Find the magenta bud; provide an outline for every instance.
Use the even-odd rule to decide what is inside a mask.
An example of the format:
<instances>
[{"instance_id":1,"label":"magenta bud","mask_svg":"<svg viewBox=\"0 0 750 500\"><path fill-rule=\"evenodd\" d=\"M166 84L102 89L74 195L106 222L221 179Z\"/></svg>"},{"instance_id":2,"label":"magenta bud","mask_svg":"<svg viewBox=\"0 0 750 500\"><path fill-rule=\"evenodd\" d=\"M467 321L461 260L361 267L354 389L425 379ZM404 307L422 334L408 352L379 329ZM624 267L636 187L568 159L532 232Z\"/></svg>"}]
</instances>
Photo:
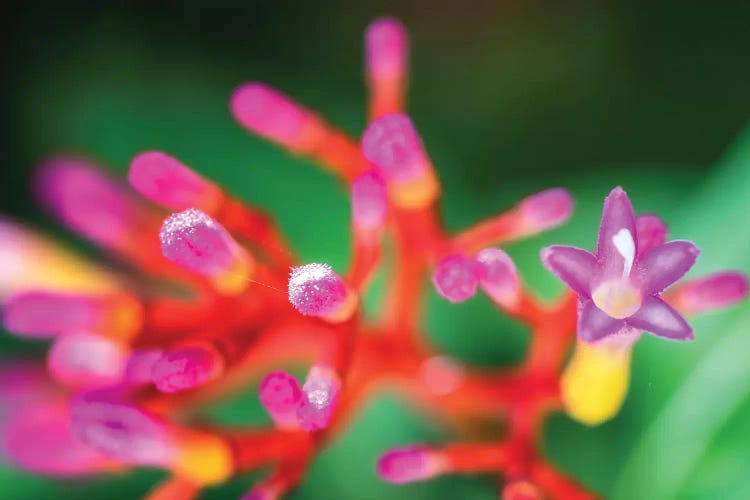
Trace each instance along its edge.
<instances>
[{"instance_id":1,"label":"magenta bud","mask_svg":"<svg viewBox=\"0 0 750 500\"><path fill-rule=\"evenodd\" d=\"M297 410L297 418L300 428L309 431L317 431L327 427L331 419L338 400L341 384L338 375L330 368L322 366L312 366L302 389L303 393L302 401Z\"/></svg>"},{"instance_id":2,"label":"magenta bud","mask_svg":"<svg viewBox=\"0 0 750 500\"><path fill-rule=\"evenodd\" d=\"M46 161L40 170L37 185L39 194L46 206L67 226L95 243L105 246L118 246L125 242L134 229L137 222L136 214L138 209L132 196L118 183L87 161L78 158L58 157Z\"/></svg>"},{"instance_id":3,"label":"magenta bud","mask_svg":"<svg viewBox=\"0 0 750 500\"><path fill-rule=\"evenodd\" d=\"M223 357L213 348L209 346L196 345L183 347L167 351L152 365L151 378L158 390L164 393L173 393L194 388L214 380L221 375L224 365Z\"/></svg>"},{"instance_id":4,"label":"magenta bud","mask_svg":"<svg viewBox=\"0 0 750 500\"><path fill-rule=\"evenodd\" d=\"M290 274L288 285L288 297L290 302L301 314L322 317L332 317L347 312L350 294L346 285L341 277L327 264L313 263L293 268Z\"/></svg>"},{"instance_id":5,"label":"magenta bud","mask_svg":"<svg viewBox=\"0 0 750 500\"><path fill-rule=\"evenodd\" d=\"M374 171L369 171L359 176L352 185L351 199L352 205L352 218L354 227L358 230L371 231L381 228L385 223L388 205L387 192L384 180Z\"/></svg>"},{"instance_id":6,"label":"magenta bud","mask_svg":"<svg viewBox=\"0 0 750 500\"><path fill-rule=\"evenodd\" d=\"M239 250L237 244L222 226L202 211L195 209L189 209L169 216L163 223L160 234L162 252L165 257L176 264L196 273L209 276L216 276L232 269L238 257Z\"/></svg>"},{"instance_id":7,"label":"magenta bud","mask_svg":"<svg viewBox=\"0 0 750 500\"><path fill-rule=\"evenodd\" d=\"M419 446L394 449L381 456L377 463L377 474L383 480L390 483L400 484L426 480L438 475L442 469L440 461L435 452L428 448Z\"/></svg>"},{"instance_id":8,"label":"magenta bud","mask_svg":"<svg viewBox=\"0 0 750 500\"><path fill-rule=\"evenodd\" d=\"M516 268L512 260L503 250L495 248L487 248L477 253L476 260L480 266L480 287L493 301L505 307L512 308L516 306L519 300L520 282Z\"/></svg>"},{"instance_id":9,"label":"magenta bud","mask_svg":"<svg viewBox=\"0 0 750 500\"><path fill-rule=\"evenodd\" d=\"M71 432L70 416L66 406L60 402L38 404L17 413L4 423L0 435L3 455L15 466L34 473L60 477L78 476L98 472L105 463L105 458L101 453L78 440Z\"/></svg>"},{"instance_id":10,"label":"magenta bud","mask_svg":"<svg viewBox=\"0 0 750 500\"><path fill-rule=\"evenodd\" d=\"M135 407L124 403L95 400L88 400L81 398L73 404L71 413L72 429L75 436L92 448L108 456L132 464L165 466L173 461L176 447L171 434L164 424Z\"/></svg>"},{"instance_id":11,"label":"magenta bud","mask_svg":"<svg viewBox=\"0 0 750 500\"><path fill-rule=\"evenodd\" d=\"M406 72L408 53L408 37L405 29L399 21L393 18L380 18L371 23L366 30L365 41L365 50L366 72L369 79L377 82L403 79Z\"/></svg>"},{"instance_id":12,"label":"magenta bud","mask_svg":"<svg viewBox=\"0 0 750 500\"><path fill-rule=\"evenodd\" d=\"M411 181L417 179L428 171L430 163L424 151L421 139L408 116L400 113L392 113L373 120L368 126L362 137L361 145L363 154L382 174L388 181L398 183Z\"/></svg>"},{"instance_id":13,"label":"magenta bud","mask_svg":"<svg viewBox=\"0 0 750 500\"><path fill-rule=\"evenodd\" d=\"M303 393L299 383L293 376L283 372L274 372L267 375L260 384L259 391L260 401L273 420L277 427L284 428L292 428L297 427L297 411L303 399Z\"/></svg>"},{"instance_id":14,"label":"magenta bud","mask_svg":"<svg viewBox=\"0 0 750 500\"><path fill-rule=\"evenodd\" d=\"M687 314L696 314L732 305L746 298L748 293L748 277L741 272L723 272L710 275L686 282L675 287L675 306L681 311Z\"/></svg>"},{"instance_id":15,"label":"magenta bud","mask_svg":"<svg viewBox=\"0 0 750 500\"><path fill-rule=\"evenodd\" d=\"M474 260L461 254L455 254L446 257L438 263L433 273L432 280L439 294L451 302L454 303L462 302L474 296L476 293L479 282L481 270L481 266Z\"/></svg>"},{"instance_id":16,"label":"magenta bud","mask_svg":"<svg viewBox=\"0 0 750 500\"><path fill-rule=\"evenodd\" d=\"M307 110L293 101L288 97L268 85L253 82L244 84L235 90L230 102L230 108L234 117L239 123L250 131L275 142L293 149L303 144L306 138L306 125L315 120L314 116Z\"/></svg>"},{"instance_id":17,"label":"magenta bud","mask_svg":"<svg viewBox=\"0 0 750 500\"><path fill-rule=\"evenodd\" d=\"M161 359L163 355L163 351L156 349L147 349L143 350L138 350L131 353L127 361L124 377L124 382L128 384L137 385L143 385L152 383L152 370L157 361Z\"/></svg>"},{"instance_id":18,"label":"magenta bud","mask_svg":"<svg viewBox=\"0 0 750 500\"><path fill-rule=\"evenodd\" d=\"M66 384L76 386L96 386L116 383L122 380L128 357L128 350L126 346L120 343L100 336L81 333L63 335L56 338L48 354L47 364L50 372L55 379Z\"/></svg>"},{"instance_id":19,"label":"magenta bud","mask_svg":"<svg viewBox=\"0 0 750 500\"><path fill-rule=\"evenodd\" d=\"M133 188L145 197L163 207L174 210L183 210L193 207L209 210L214 207L221 195L220 190L213 184L173 157L159 151L148 151L138 155L132 160L128 174L128 179Z\"/></svg>"},{"instance_id":20,"label":"magenta bud","mask_svg":"<svg viewBox=\"0 0 750 500\"><path fill-rule=\"evenodd\" d=\"M641 255L652 248L656 247L665 243L667 235L667 228L661 218L655 215L640 215L635 218L636 236L636 240L638 243L637 254Z\"/></svg>"},{"instance_id":21,"label":"magenta bud","mask_svg":"<svg viewBox=\"0 0 750 500\"><path fill-rule=\"evenodd\" d=\"M30 291L14 294L8 298L3 307L3 319L5 328L12 332L20 335L36 337L47 337L65 333L96 330L101 323L102 316L107 314L106 307L101 299L95 297L44 291Z\"/></svg>"},{"instance_id":22,"label":"magenta bud","mask_svg":"<svg viewBox=\"0 0 750 500\"><path fill-rule=\"evenodd\" d=\"M534 233L555 227L563 223L570 217L573 207L573 203L571 195L565 189L557 188L542 191L529 196L522 200L519 206L523 222L529 232Z\"/></svg>"}]
</instances>

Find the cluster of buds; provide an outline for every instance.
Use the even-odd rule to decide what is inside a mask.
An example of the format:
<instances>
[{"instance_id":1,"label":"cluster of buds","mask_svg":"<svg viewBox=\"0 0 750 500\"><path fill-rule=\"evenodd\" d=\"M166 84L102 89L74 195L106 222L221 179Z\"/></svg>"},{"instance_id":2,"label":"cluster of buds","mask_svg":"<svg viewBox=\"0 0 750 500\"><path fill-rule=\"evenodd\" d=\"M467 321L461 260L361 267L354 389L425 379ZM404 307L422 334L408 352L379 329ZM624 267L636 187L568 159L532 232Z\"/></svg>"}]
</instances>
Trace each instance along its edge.
<instances>
[{"instance_id":1,"label":"cluster of buds","mask_svg":"<svg viewBox=\"0 0 750 500\"><path fill-rule=\"evenodd\" d=\"M403 111L407 80L408 38L400 22L381 18L367 28L365 76L370 95L370 122L359 142L276 90L259 82L241 85L230 98L230 112L242 127L298 155L309 157L336 175L351 194L352 263L341 275L326 263L300 263L270 218L167 154L150 150L133 158L127 178L134 192L81 158L54 157L42 165L37 183L43 202L62 223L112 255L107 268L76 256L50 240L9 220L0 220L0 289L5 329L19 336L52 339L46 367L30 363L5 365L0 372L2 451L18 467L52 476L81 476L144 466L167 469L171 477L148 494L154 500L193 498L204 488L267 465L272 472L242 498L257 500L279 499L302 480L310 462L374 392L387 383L424 410L455 425L454 441L444 444L419 443L384 452L373 466L384 481L402 484L448 474L495 474L503 479L502 499L583 499L597 496L547 462L538 447L539 429L550 412L562 411L586 425L597 425L616 415L627 392L631 349L644 331L671 340L690 340L694 333L682 317L729 305L746 297L747 281L739 272L725 272L676 284L695 262L699 250L689 241L666 241L667 227L656 215L635 215L625 191L616 187L605 199L596 252L556 245L541 250L542 264L571 289L555 302L545 304L526 288L511 258L499 246L558 226L571 216L573 202L565 189L551 189L527 197L508 210L457 233L446 232L439 217L440 186L432 162L411 119ZM430 345L423 326L424 293L430 282L447 302L460 303L483 291L499 311L528 326L531 338L528 355L518 365L489 371L462 365ZM259 398L273 425L230 429L190 419L191 411L260 380ZM363 316L360 302L385 254L391 255L384 300L376 314ZM478 418L504 419L504 434L493 441L474 441L462 433L466 423ZM279 368L301 362L308 370L304 383Z\"/></svg>"}]
</instances>

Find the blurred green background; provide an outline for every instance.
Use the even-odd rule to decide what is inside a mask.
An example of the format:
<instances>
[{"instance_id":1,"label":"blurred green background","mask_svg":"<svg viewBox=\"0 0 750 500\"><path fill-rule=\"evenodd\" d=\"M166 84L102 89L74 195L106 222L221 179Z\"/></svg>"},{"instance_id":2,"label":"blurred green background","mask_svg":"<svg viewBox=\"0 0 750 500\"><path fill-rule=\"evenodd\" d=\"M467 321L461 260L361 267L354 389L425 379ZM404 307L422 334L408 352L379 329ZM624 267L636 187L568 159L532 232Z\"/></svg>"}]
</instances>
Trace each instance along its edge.
<instances>
[{"instance_id":1,"label":"blurred green background","mask_svg":"<svg viewBox=\"0 0 750 500\"><path fill-rule=\"evenodd\" d=\"M638 212L659 212L670 225L674 238L692 238L703 250L696 272L735 268L750 272L750 129L744 133L750 115L748 36L750 4L727 7L671 1L473 2L434 1L357 3L341 2L112 2L109 6L82 2L25 2L3 8L2 33L3 175L0 210L64 235L35 207L28 188L33 165L42 156L60 150L86 153L121 174L135 154L145 149L164 149L251 202L271 209L304 259L344 267L349 259L347 196L329 176L242 131L229 116L226 102L233 87L246 80L268 81L324 114L357 137L365 124L361 39L364 26L378 14L401 17L412 35L411 112L445 185L443 209L448 226L455 229L502 210L523 195L552 186L568 187L578 200L576 214L567 226L509 248L530 286L551 299L562 287L540 267L538 248L551 242L593 246L602 198L617 183L626 187ZM695 320L697 341L678 345L645 336L636 349L633 386L621 415L599 428L585 428L558 414L544 428L544 449L553 462L604 496L620 499L750 499L750 306L745 305ZM387 486L375 478L373 461L384 448L405 443L446 439L443 431L393 395L385 394L368 403L352 427L321 455L292 499L458 498L495 499L498 484L487 478L448 478L403 487ZM455 307L430 294L427 322L434 343L465 362L487 366L509 364L523 356L527 338L521 327L499 316L482 296ZM144 494L162 474L153 471L97 480L49 481L0 467L0 498L133 498ZM213 410L216 417L233 424L264 421L254 391ZM205 498L237 498L255 478L243 478L205 493ZM5 336L0 346L5 357L44 350Z\"/></svg>"}]
</instances>

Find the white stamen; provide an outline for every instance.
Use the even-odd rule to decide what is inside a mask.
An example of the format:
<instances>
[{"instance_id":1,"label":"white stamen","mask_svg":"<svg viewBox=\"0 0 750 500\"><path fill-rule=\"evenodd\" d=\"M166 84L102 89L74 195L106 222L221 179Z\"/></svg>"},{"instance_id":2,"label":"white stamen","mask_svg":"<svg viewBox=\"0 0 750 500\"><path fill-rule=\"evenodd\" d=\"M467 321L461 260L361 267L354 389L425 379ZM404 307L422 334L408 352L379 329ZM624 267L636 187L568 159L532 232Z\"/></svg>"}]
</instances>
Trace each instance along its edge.
<instances>
[{"instance_id":1,"label":"white stamen","mask_svg":"<svg viewBox=\"0 0 750 500\"><path fill-rule=\"evenodd\" d=\"M632 268L635 256L635 244L632 233L628 229L622 228L612 237L612 241L619 254L623 257L624 261L623 278L628 277Z\"/></svg>"}]
</instances>

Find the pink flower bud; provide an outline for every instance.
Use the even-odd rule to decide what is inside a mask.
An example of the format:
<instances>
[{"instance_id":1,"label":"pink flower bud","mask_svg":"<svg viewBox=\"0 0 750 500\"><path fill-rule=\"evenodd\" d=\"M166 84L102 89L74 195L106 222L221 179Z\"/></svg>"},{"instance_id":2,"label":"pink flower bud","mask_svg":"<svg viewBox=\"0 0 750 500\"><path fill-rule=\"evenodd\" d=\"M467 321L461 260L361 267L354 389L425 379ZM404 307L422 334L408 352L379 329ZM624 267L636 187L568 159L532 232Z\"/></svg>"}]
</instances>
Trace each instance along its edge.
<instances>
[{"instance_id":1,"label":"pink flower bud","mask_svg":"<svg viewBox=\"0 0 750 500\"><path fill-rule=\"evenodd\" d=\"M535 233L555 227L563 223L570 217L573 207L573 203L571 195L564 189L557 188L545 190L532 195L522 200L519 206L523 222L529 233Z\"/></svg>"},{"instance_id":2,"label":"pink flower bud","mask_svg":"<svg viewBox=\"0 0 750 500\"><path fill-rule=\"evenodd\" d=\"M432 280L437 290L441 296L454 303L462 302L474 296L476 293L480 278L481 268L479 264L472 259L461 254L455 254L447 257L440 261L434 270Z\"/></svg>"},{"instance_id":3,"label":"pink flower bud","mask_svg":"<svg viewBox=\"0 0 750 500\"><path fill-rule=\"evenodd\" d=\"M156 151L148 151L138 155L132 160L128 174L129 183L142 195L152 201L166 208L174 210L185 210L192 207L196 207L209 212L216 207L221 196L219 188L199 175L188 167L174 158L164 153Z\"/></svg>"},{"instance_id":4,"label":"pink flower bud","mask_svg":"<svg viewBox=\"0 0 750 500\"><path fill-rule=\"evenodd\" d=\"M337 403L341 384L339 378L332 369L322 366L312 366L302 389L304 394L301 405L297 408L297 419L301 428L308 431L314 431L326 428L330 421Z\"/></svg>"},{"instance_id":5,"label":"pink flower bud","mask_svg":"<svg viewBox=\"0 0 750 500\"><path fill-rule=\"evenodd\" d=\"M303 399L303 393L299 383L293 376L283 372L274 372L267 375L260 384L259 393L260 401L273 420L277 427L284 428L292 428L297 427L297 411Z\"/></svg>"},{"instance_id":6,"label":"pink flower bud","mask_svg":"<svg viewBox=\"0 0 750 500\"><path fill-rule=\"evenodd\" d=\"M362 137L362 150L364 155L383 175L390 182L400 183L412 181L421 177L430 170L430 163L424 151L421 139L408 116L400 113L394 113L385 115L371 122Z\"/></svg>"},{"instance_id":7,"label":"pink flower bud","mask_svg":"<svg viewBox=\"0 0 750 500\"><path fill-rule=\"evenodd\" d=\"M230 109L235 119L242 125L250 131L289 148L296 149L304 145L311 124L315 125L316 119L312 113L290 99L290 98L269 86L254 82L245 84L236 89L231 98Z\"/></svg>"},{"instance_id":8,"label":"pink flower bud","mask_svg":"<svg viewBox=\"0 0 750 500\"><path fill-rule=\"evenodd\" d=\"M375 171L370 171L359 176L352 185L352 192L351 196L352 208L352 218L355 229L362 231L371 231L382 227L385 223L388 205L386 186L382 178Z\"/></svg>"},{"instance_id":9,"label":"pink flower bud","mask_svg":"<svg viewBox=\"0 0 750 500\"><path fill-rule=\"evenodd\" d=\"M492 300L507 308L512 308L516 306L519 300L520 282L516 268L512 260L503 250L495 248L488 248L479 252L476 258L481 267L480 274L480 287Z\"/></svg>"},{"instance_id":10,"label":"pink flower bud","mask_svg":"<svg viewBox=\"0 0 750 500\"><path fill-rule=\"evenodd\" d=\"M380 457L377 464L377 473L382 480L391 483L400 484L426 480L439 475L444 469L443 461L437 452L425 447L416 446L391 450Z\"/></svg>"},{"instance_id":11,"label":"pink flower bud","mask_svg":"<svg viewBox=\"0 0 750 500\"><path fill-rule=\"evenodd\" d=\"M314 263L292 268L288 284L288 295L290 303L302 314L320 317L328 319L342 319L351 315L353 299L352 293L339 275L327 264Z\"/></svg>"},{"instance_id":12,"label":"pink flower bud","mask_svg":"<svg viewBox=\"0 0 750 500\"><path fill-rule=\"evenodd\" d=\"M368 79L377 82L399 80L405 77L408 55L408 37L403 26L398 20L391 18L381 18L376 20L367 27L365 38L365 50L366 72Z\"/></svg>"},{"instance_id":13,"label":"pink flower bud","mask_svg":"<svg viewBox=\"0 0 750 500\"><path fill-rule=\"evenodd\" d=\"M50 349L48 356L48 368L53 376L59 381L69 385L80 386L100 386L119 382L122 378L126 366L128 355L128 349L121 343L98 336L81 333L76 333L58 337Z\"/></svg>"},{"instance_id":14,"label":"pink flower bud","mask_svg":"<svg viewBox=\"0 0 750 500\"><path fill-rule=\"evenodd\" d=\"M170 464L174 459L176 447L171 434L164 424L135 407L124 403L94 400L89 400L84 397L74 403L71 414L72 418L72 429L75 436L92 448L108 456L131 464L164 466Z\"/></svg>"},{"instance_id":15,"label":"pink flower bud","mask_svg":"<svg viewBox=\"0 0 750 500\"><path fill-rule=\"evenodd\" d=\"M208 345L193 345L167 351L152 365L151 377L157 389L164 393L174 393L194 388L207 383L219 377L223 371L224 365L223 357L212 347Z\"/></svg>"},{"instance_id":16,"label":"pink flower bud","mask_svg":"<svg viewBox=\"0 0 750 500\"><path fill-rule=\"evenodd\" d=\"M190 209L172 215L165 220L160 233L162 251L165 257L176 264L199 274L211 276L216 276L231 270L235 265L240 253L237 244L223 227L208 215L197 209Z\"/></svg>"}]
</instances>

